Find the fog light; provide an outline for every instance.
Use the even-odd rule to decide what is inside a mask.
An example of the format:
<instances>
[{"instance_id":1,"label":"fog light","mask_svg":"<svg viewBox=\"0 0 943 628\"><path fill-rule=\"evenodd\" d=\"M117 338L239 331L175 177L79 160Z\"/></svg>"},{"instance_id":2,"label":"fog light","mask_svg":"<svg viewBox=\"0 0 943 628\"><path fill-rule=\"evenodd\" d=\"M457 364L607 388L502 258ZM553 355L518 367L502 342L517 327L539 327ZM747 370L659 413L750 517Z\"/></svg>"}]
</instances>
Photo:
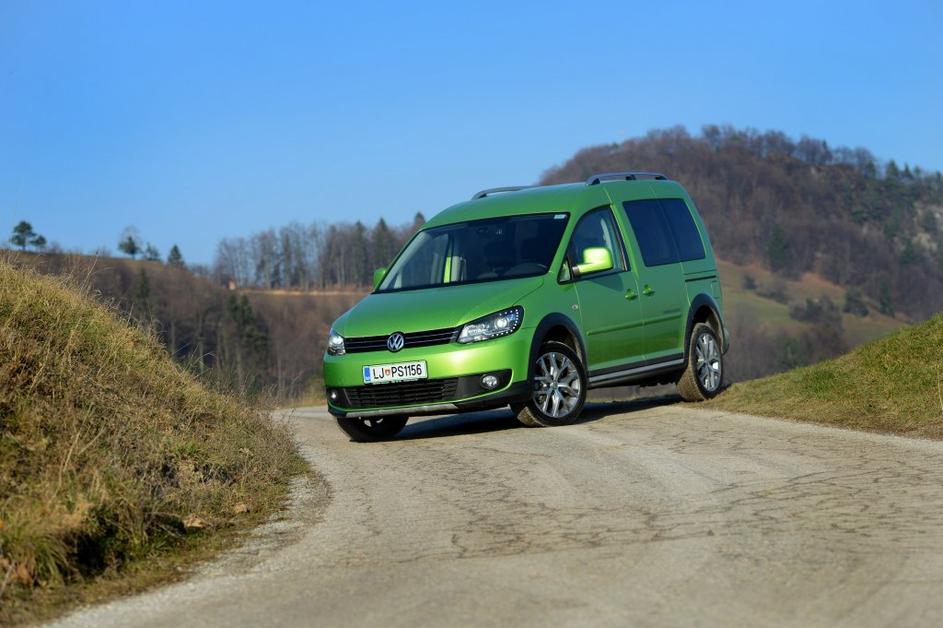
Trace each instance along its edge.
<instances>
[{"instance_id":1,"label":"fog light","mask_svg":"<svg viewBox=\"0 0 943 628\"><path fill-rule=\"evenodd\" d=\"M482 386L487 389L493 389L497 387L499 383L499 381L497 377L491 374L482 376L481 381Z\"/></svg>"},{"instance_id":2,"label":"fog light","mask_svg":"<svg viewBox=\"0 0 943 628\"><path fill-rule=\"evenodd\" d=\"M336 400L338 395L336 390L331 390L329 394L331 400L334 401Z\"/></svg>"}]
</instances>

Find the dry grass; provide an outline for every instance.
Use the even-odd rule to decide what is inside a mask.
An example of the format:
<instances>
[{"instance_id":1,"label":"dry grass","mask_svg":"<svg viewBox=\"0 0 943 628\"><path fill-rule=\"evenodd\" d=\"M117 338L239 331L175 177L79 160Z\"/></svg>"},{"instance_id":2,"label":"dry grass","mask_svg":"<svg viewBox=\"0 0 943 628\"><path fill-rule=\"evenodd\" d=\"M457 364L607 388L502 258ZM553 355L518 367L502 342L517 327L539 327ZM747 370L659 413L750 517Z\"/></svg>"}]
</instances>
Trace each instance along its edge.
<instances>
[{"instance_id":1,"label":"dry grass","mask_svg":"<svg viewBox=\"0 0 943 628\"><path fill-rule=\"evenodd\" d=\"M280 404L281 407L290 408L314 407L315 406L326 407L326 400L323 379L318 377L310 383L304 393L284 403Z\"/></svg>"},{"instance_id":2,"label":"dry grass","mask_svg":"<svg viewBox=\"0 0 943 628\"><path fill-rule=\"evenodd\" d=\"M903 328L887 338L869 343L839 358L762 379L736 384L707 405L735 411L817 422L831 425L929 438L943 438L943 315L937 315L925 323Z\"/></svg>"},{"instance_id":3,"label":"dry grass","mask_svg":"<svg viewBox=\"0 0 943 628\"><path fill-rule=\"evenodd\" d=\"M55 598L51 593L104 578L116 580L183 547L192 552L200 538L212 538L275 510L285 496L288 478L304 468L287 431L273 424L264 411L208 390L172 361L154 338L119 319L114 313L58 279L14 269L0 259L0 623L35 618L37 600Z\"/></svg>"}]
</instances>

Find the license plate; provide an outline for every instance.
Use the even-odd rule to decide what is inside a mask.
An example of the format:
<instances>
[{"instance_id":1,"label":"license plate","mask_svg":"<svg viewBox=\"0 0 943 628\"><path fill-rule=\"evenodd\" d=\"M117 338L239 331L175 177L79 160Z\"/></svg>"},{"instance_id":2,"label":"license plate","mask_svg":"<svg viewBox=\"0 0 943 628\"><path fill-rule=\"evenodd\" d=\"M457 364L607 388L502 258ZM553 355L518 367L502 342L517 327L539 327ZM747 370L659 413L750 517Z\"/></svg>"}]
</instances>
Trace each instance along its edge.
<instances>
[{"instance_id":1,"label":"license plate","mask_svg":"<svg viewBox=\"0 0 943 628\"><path fill-rule=\"evenodd\" d=\"M365 384L380 384L425 379L427 378L427 366L425 361L414 361L408 362L368 366L363 366L363 380Z\"/></svg>"}]
</instances>

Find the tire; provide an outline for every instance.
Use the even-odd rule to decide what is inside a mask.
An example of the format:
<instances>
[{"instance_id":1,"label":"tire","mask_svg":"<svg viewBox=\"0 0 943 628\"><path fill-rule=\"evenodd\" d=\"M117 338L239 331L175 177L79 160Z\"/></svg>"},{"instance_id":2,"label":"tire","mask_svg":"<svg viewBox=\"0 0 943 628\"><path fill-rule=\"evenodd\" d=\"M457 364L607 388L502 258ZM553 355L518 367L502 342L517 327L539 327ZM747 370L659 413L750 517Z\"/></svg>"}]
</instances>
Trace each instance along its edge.
<instances>
[{"instance_id":1,"label":"tire","mask_svg":"<svg viewBox=\"0 0 943 628\"><path fill-rule=\"evenodd\" d=\"M542 426L546 427L569 424L576 420L585 404L588 380L585 368L576 353L567 345L557 342L546 342L541 348L534 366L534 392L531 400L517 408L516 412L518 421L527 426L537 427Z\"/></svg>"},{"instance_id":2,"label":"tire","mask_svg":"<svg viewBox=\"0 0 943 628\"><path fill-rule=\"evenodd\" d=\"M526 404L522 403L516 403L510 405L512 412L520 423L527 427L541 427L541 425L531 418L530 414L525 412Z\"/></svg>"},{"instance_id":3,"label":"tire","mask_svg":"<svg viewBox=\"0 0 943 628\"><path fill-rule=\"evenodd\" d=\"M689 402L705 401L714 397L719 393L722 385L724 373L723 355L720 343L714 331L708 324L698 323L694 327L688 340L688 360L684 371L677 383L679 392L683 400Z\"/></svg>"},{"instance_id":4,"label":"tire","mask_svg":"<svg viewBox=\"0 0 943 628\"><path fill-rule=\"evenodd\" d=\"M408 416L383 416L382 417L368 418L348 417L336 419L339 427L355 442L377 442L391 439L401 431L408 421Z\"/></svg>"}]
</instances>

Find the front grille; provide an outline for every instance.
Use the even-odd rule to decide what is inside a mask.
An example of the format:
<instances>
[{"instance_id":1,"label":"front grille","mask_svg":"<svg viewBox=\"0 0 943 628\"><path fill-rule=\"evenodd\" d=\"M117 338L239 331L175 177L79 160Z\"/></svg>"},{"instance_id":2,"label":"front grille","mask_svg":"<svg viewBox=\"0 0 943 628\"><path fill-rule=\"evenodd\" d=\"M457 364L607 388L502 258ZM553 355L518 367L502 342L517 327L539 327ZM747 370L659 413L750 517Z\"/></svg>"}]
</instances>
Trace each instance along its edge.
<instances>
[{"instance_id":1,"label":"front grille","mask_svg":"<svg viewBox=\"0 0 943 628\"><path fill-rule=\"evenodd\" d=\"M409 348L447 344L456 339L457 332L456 328L448 328L418 332L404 333L404 349ZM390 334L382 336L373 336L367 337L345 338L345 350L349 353L354 353L376 351L389 351L386 344Z\"/></svg>"},{"instance_id":2,"label":"front grille","mask_svg":"<svg viewBox=\"0 0 943 628\"><path fill-rule=\"evenodd\" d=\"M349 407L361 409L403 405L435 403L449 401L455 399L458 382L458 378L447 378L449 379L427 380L386 384L379 384L342 388L349 403Z\"/></svg>"}]
</instances>

